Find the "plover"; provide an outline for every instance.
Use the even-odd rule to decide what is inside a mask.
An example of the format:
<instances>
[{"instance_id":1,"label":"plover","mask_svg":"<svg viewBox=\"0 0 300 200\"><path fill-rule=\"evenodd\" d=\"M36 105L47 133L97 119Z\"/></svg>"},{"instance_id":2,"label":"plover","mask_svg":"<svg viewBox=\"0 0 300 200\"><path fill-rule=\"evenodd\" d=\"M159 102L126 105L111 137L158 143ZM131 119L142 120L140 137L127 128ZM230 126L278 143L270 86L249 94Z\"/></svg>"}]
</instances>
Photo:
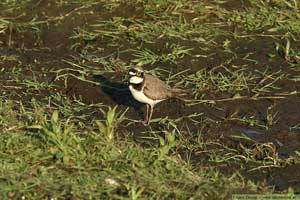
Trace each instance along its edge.
<instances>
[{"instance_id":1,"label":"plover","mask_svg":"<svg viewBox=\"0 0 300 200\"><path fill-rule=\"evenodd\" d=\"M150 121L152 117L153 109L156 104L162 101L166 100L170 98L178 98L181 96L185 95L192 90L185 89L173 88L164 83L163 81L153 75L147 74L140 68L133 68L129 70L129 89L134 98L138 101L142 103L146 104L147 108L146 115L144 122L145 125L149 125ZM150 107L150 113L148 112Z\"/></svg>"}]
</instances>

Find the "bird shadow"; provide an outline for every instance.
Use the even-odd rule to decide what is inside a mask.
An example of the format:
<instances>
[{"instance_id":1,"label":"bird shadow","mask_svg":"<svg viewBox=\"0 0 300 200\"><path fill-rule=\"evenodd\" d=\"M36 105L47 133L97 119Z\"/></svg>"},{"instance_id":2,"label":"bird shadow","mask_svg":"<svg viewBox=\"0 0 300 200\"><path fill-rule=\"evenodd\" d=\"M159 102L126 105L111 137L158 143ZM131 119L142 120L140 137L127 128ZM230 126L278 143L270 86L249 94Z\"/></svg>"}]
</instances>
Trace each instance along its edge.
<instances>
[{"instance_id":1,"label":"bird shadow","mask_svg":"<svg viewBox=\"0 0 300 200\"><path fill-rule=\"evenodd\" d=\"M96 81L100 83L101 90L108 96L118 105L122 105L127 106L134 108L134 110L139 111L140 111L143 104L140 103L135 100L132 96L127 84L119 82L112 81L102 75L95 75L94 78Z\"/></svg>"}]
</instances>

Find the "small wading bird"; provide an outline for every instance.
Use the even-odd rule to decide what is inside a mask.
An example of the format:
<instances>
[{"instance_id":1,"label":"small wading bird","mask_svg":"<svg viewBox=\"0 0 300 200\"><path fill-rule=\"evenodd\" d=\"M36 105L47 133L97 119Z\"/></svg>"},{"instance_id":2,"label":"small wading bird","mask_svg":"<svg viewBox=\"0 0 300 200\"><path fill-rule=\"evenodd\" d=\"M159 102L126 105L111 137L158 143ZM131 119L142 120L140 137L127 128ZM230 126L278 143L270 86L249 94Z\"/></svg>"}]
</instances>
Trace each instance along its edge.
<instances>
[{"instance_id":1,"label":"small wading bird","mask_svg":"<svg viewBox=\"0 0 300 200\"><path fill-rule=\"evenodd\" d=\"M134 98L141 103L145 103L147 107L146 116L144 122L145 125L149 125L152 116L154 105L164 100L171 98L181 98L179 97L187 94L192 91L183 89L173 88L167 85L161 80L154 76L145 73L142 69L138 68L134 68L129 70L129 89ZM150 113L148 112L150 107Z\"/></svg>"}]
</instances>

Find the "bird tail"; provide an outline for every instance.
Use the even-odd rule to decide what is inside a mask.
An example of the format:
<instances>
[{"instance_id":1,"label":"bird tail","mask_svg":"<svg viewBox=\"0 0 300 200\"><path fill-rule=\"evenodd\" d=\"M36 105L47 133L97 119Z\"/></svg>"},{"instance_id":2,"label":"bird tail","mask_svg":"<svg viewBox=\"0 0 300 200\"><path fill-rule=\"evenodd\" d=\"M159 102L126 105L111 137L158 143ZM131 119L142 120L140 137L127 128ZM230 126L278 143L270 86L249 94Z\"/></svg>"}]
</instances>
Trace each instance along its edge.
<instances>
[{"instance_id":1,"label":"bird tail","mask_svg":"<svg viewBox=\"0 0 300 200\"><path fill-rule=\"evenodd\" d=\"M190 89L186 89L172 88L172 97L177 98L181 96L184 96L192 93L192 90Z\"/></svg>"}]
</instances>

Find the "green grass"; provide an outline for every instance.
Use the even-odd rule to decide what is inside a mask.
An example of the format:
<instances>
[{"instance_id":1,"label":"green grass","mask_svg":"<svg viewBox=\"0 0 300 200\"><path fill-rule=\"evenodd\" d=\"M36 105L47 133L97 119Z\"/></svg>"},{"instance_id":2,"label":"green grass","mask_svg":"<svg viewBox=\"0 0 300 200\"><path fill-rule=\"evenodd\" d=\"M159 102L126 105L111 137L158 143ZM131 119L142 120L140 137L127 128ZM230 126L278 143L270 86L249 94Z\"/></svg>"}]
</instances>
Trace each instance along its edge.
<instances>
[{"instance_id":1,"label":"green grass","mask_svg":"<svg viewBox=\"0 0 300 200\"><path fill-rule=\"evenodd\" d=\"M196 1L168 0L142 1L54 0L49 6L42 1L1 1L0 6L0 189L0 199L200 199L231 199L231 194L240 193L264 194L269 193L299 193L299 189L288 183L300 177L283 176L279 181L273 177L286 168L286 174L294 174L288 168L300 165L300 151L297 138L299 127L297 107L288 106L299 104L299 27L299 1L293 0L259 1ZM170 85L182 88L192 88L192 92L185 102L173 101L159 105L154 109L154 116L151 125L145 128L140 121L142 117L140 111L114 99L114 94L119 98L126 94L127 70L136 65L144 68L147 72L158 76ZM251 137L250 133L255 133L256 137Z\"/></svg>"}]
</instances>

